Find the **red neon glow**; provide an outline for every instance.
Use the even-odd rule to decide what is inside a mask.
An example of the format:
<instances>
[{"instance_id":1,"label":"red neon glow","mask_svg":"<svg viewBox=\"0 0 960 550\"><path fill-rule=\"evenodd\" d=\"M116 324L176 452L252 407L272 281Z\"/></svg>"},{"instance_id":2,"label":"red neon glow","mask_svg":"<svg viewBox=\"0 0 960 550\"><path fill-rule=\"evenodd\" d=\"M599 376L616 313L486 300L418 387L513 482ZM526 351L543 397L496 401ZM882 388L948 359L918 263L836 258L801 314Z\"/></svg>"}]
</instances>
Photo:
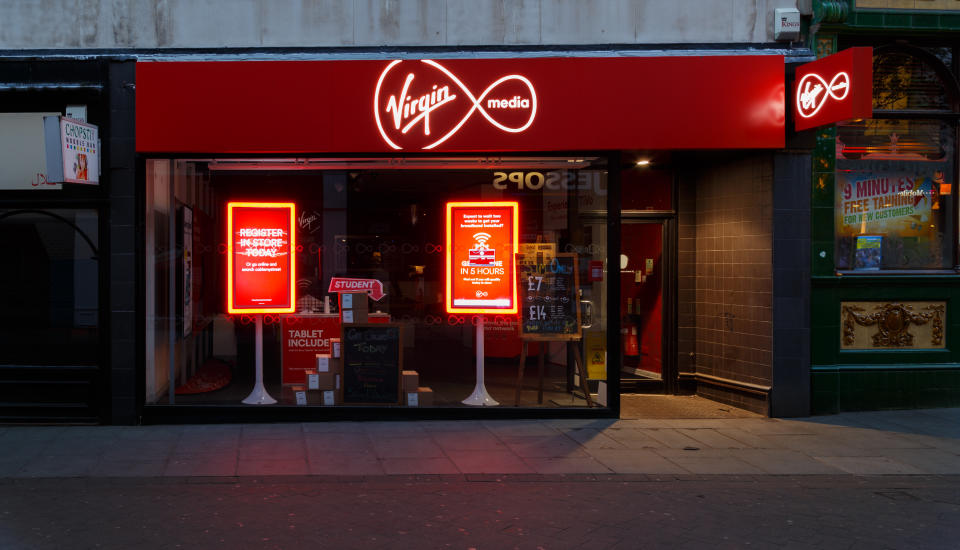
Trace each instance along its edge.
<instances>
[{"instance_id":1,"label":"red neon glow","mask_svg":"<svg viewBox=\"0 0 960 550\"><path fill-rule=\"evenodd\" d=\"M518 309L515 276L514 254L518 249L519 229L518 202L448 202L446 206L446 242L445 253L446 267L445 304L447 313L502 314L516 314Z\"/></svg>"},{"instance_id":2,"label":"red neon glow","mask_svg":"<svg viewBox=\"0 0 960 550\"><path fill-rule=\"evenodd\" d=\"M828 83L820 74L810 73L804 76L799 82L796 97L797 114L805 118L813 117L829 100L843 101L850 92L850 78L847 72L837 72Z\"/></svg>"},{"instance_id":3,"label":"red neon glow","mask_svg":"<svg viewBox=\"0 0 960 550\"><path fill-rule=\"evenodd\" d=\"M294 250L296 250L294 217L295 205L291 203L230 202L227 206L227 309L229 314L258 313L295 313L295 271Z\"/></svg>"},{"instance_id":4,"label":"red neon glow","mask_svg":"<svg viewBox=\"0 0 960 550\"><path fill-rule=\"evenodd\" d=\"M475 112L479 112L491 125L506 133L521 133L532 125L537 113L537 96L532 82L522 75L512 74L501 77L488 86L479 96L475 96L461 80L445 67L433 60L419 60L424 64L437 70L442 77L432 79L417 70L423 66L413 61L405 65L411 69L404 77L402 85L396 82L399 87L382 102L381 95L386 96L388 92L381 93L389 73L404 61L396 60L390 63L379 76L374 96L374 113L377 127L383 140L394 149L405 149L396 142L404 140L414 128L420 129L424 138L437 135L436 128L431 126L431 120L436 121L442 108L454 102L461 96L469 101L470 107L459 119L446 117L440 120L441 127L450 127L438 139L428 138L420 148L426 150L435 148L457 133ZM490 110L527 113L527 119L517 126L502 122L490 114ZM512 81L522 83L526 89L511 87L509 97L488 97L502 85ZM385 128L384 119L389 123ZM457 86L451 90L451 84ZM423 77L416 82L418 76Z\"/></svg>"}]
</instances>

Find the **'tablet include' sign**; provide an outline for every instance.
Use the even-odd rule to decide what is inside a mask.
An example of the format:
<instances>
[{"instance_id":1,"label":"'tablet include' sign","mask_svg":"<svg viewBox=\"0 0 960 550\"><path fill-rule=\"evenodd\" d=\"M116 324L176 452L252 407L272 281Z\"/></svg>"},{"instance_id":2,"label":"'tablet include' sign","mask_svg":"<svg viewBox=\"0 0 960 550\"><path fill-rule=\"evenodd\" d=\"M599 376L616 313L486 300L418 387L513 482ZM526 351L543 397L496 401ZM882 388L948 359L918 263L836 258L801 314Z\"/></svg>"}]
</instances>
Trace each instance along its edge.
<instances>
[{"instance_id":1,"label":"'tablet include' sign","mask_svg":"<svg viewBox=\"0 0 960 550\"><path fill-rule=\"evenodd\" d=\"M294 203L256 203L232 202L227 205L228 265L228 312L232 314L245 313L293 313L295 309L295 264Z\"/></svg>"}]
</instances>

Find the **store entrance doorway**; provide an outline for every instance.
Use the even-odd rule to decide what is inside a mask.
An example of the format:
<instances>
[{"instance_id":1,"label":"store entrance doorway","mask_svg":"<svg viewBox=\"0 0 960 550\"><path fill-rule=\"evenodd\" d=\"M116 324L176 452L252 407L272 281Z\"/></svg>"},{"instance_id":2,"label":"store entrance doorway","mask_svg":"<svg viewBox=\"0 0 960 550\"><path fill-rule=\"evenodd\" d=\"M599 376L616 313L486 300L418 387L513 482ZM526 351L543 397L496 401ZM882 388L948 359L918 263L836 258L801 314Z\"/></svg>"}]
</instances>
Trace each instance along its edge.
<instances>
[{"instance_id":1,"label":"store entrance doorway","mask_svg":"<svg viewBox=\"0 0 960 550\"><path fill-rule=\"evenodd\" d=\"M619 349L620 359L620 383L621 393L669 393L676 377L666 353L664 342L669 333L666 329L664 304L669 304L667 277L669 270L667 238L669 219L632 219L624 217L621 224L620 283L620 294L619 315L621 320Z\"/></svg>"}]
</instances>

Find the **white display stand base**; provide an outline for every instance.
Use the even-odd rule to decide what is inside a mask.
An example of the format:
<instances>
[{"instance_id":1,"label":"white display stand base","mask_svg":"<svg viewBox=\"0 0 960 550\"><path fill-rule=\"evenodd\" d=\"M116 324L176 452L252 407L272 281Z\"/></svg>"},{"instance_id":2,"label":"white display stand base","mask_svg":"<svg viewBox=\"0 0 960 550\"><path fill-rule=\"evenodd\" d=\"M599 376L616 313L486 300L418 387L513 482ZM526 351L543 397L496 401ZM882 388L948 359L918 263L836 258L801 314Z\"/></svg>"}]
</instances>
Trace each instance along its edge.
<instances>
[{"instance_id":1,"label":"white display stand base","mask_svg":"<svg viewBox=\"0 0 960 550\"><path fill-rule=\"evenodd\" d=\"M462 401L463 404L473 406L497 406L500 404L490 396L485 387L484 382L484 316L479 314L476 329L476 364L477 376L476 386L472 394L466 399Z\"/></svg>"},{"instance_id":2,"label":"white display stand base","mask_svg":"<svg viewBox=\"0 0 960 550\"><path fill-rule=\"evenodd\" d=\"M270 396L265 388L263 381L263 317L261 313L255 316L256 321L255 348L255 366L256 376L255 387L249 396L242 401L242 403L252 405L260 405L277 404L276 400Z\"/></svg>"}]
</instances>

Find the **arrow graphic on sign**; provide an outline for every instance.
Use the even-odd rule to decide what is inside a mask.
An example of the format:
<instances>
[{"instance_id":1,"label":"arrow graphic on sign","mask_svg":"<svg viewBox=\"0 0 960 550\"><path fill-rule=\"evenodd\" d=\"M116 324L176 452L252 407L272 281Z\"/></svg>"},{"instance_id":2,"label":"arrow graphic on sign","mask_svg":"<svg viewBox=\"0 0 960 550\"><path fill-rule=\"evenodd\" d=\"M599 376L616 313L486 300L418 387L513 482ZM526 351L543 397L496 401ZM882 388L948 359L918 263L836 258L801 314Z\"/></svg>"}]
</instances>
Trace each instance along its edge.
<instances>
[{"instance_id":1,"label":"arrow graphic on sign","mask_svg":"<svg viewBox=\"0 0 960 550\"><path fill-rule=\"evenodd\" d=\"M384 291L382 282L375 279L341 278L335 277L331 279L328 292L335 293L366 292L373 301L379 301L386 295Z\"/></svg>"}]
</instances>

